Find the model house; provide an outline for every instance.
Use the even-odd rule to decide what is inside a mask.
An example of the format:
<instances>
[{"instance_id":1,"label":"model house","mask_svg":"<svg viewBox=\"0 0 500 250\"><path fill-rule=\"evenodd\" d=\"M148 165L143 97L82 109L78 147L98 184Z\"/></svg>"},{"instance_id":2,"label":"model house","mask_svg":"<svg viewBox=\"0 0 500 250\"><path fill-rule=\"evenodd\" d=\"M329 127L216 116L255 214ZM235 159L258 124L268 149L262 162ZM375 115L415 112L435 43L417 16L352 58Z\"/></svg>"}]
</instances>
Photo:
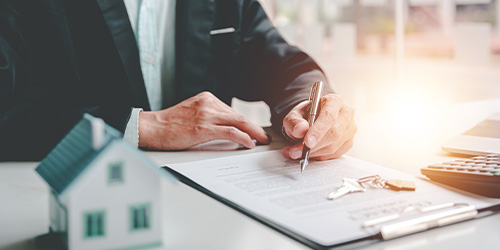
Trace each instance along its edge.
<instances>
[{"instance_id":1,"label":"model house","mask_svg":"<svg viewBox=\"0 0 500 250\"><path fill-rule=\"evenodd\" d=\"M50 186L50 230L58 236L64 246L70 249L132 249L158 246L162 245L160 197L160 179L164 174L138 150L132 147L121 139L120 132L107 125L101 119L86 115L47 156L36 169L39 174Z\"/></svg>"}]
</instances>

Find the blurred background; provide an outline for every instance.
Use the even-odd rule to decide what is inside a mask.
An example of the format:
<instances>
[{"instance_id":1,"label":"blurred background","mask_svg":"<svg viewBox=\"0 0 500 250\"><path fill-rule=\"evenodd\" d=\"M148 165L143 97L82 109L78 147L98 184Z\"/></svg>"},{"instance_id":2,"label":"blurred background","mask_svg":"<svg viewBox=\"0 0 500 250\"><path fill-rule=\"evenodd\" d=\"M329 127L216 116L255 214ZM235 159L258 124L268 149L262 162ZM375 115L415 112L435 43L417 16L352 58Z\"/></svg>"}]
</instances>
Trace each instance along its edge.
<instances>
[{"instance_id":1,"label":"blurred background","mask_svg":"<svg viewBox=\"0 0 500 250\"><path fill-rule=\"evenodd\" d=\"M426 108L433 108L450 104L496 98L500 98L500 0L260 0L274 24L289 43L301 48L318 61L326 73L335 90L342 95L345 101L355 107L358 116L401 109L405 112L425 112ZM268 118L262 115L266 107L261 103L252 104L255 111L249 112L245 103L234 99L233 105L237 110L248 115L263 125L269 125Z\"/></svg>"}]
</instances>

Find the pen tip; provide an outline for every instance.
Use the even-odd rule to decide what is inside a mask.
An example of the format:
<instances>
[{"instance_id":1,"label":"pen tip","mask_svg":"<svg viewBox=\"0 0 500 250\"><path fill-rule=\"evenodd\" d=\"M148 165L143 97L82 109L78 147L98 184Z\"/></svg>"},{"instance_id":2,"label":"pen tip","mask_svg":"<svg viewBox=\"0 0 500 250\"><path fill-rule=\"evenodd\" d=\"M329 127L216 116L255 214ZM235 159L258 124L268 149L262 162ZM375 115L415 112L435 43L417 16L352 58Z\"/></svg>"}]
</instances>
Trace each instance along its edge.
<instances>
[{"instance_id":1,"label":"pen tip","mask_svg":"<svg viewBox=\"0 0 500 250\"><path fill-rule=\"evenodd\" d=\"M301 160L300 162L301 168L301 172L302 174L307 164L307 161L306 160Z\"/></svg>"}]
</instances>

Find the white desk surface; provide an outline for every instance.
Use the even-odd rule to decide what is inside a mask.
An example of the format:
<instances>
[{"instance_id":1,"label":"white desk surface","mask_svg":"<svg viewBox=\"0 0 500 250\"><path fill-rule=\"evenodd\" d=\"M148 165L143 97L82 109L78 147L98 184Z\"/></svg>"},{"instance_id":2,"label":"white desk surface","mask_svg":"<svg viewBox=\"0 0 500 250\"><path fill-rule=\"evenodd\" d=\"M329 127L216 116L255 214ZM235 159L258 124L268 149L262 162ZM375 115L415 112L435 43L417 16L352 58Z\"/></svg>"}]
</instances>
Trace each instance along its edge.
<instances>
[{"instance_id":1,"label":"white desk surface","mask_svg":"<svg viewBox=\"0 0 500 250\"><path fill-rule=\"evenodd\" d=\"M441 162L454 157L440 151L440 145L454 136L466 130L492 113L500 110L500 99L460 104L437 108L425 115L426 119L419 121L402 121L392 114L374 114L357 119L359 131L355 139L355 145L348 155L420 176L420 168L432 163ZM163 186L164 190L164 249L308 249L305 246L265 226L182 183L174 184L166 181ZM48 232L48 189L34 170L37 162L0 163L0 249L37 249L34 245L34 237ZM470 249L479 247L483 249L500 249L500 213L490 216L383 242L377 242L360 248L365 249ZM269 146L259 146L251 150L221 151L213 152L202 147L192 151L166 152L146 152L158 165L163 164L197 160L281 148L283 141L276 138ZM347 245L342 247L347 249L360 246Z\"/></svg>"}]
</instances>

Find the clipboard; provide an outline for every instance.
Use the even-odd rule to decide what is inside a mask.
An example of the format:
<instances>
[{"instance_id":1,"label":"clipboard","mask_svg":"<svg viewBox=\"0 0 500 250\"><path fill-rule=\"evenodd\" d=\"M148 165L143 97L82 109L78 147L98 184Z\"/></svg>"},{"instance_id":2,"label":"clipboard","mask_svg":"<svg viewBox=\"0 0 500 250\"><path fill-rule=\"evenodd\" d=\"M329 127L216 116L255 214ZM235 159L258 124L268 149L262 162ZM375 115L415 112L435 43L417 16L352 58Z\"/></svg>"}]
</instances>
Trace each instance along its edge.
<instances>
[{"instance_id":1,"label":"clipboard","mask_svg":"<svg viewBox=\"0 0 500 250\"><path fill-rule=\"evenodd\" d=\"M313 249L328 249L333 247L337 247L345 245L352 245L357 243L360 247L364 245L368 245L374 242L380 240L379 235L375 235L358 239L352 241L344 242L340 244L325 246L311 240L286 228L272 222L242 207L237 204L214 193L181 174L172 169L167 166L161 168L170 173L183 183L229 207L258 222L268 227L297 242Z\"/></svg>"},{"instance_id":2,"label":"clipboard","mask_svg":"<svg viewBox=\"0 0 500 250\"><path fill-rule=\"evenodd\" d=\"M247 216L308 247L315 249L325 249L333 247L359 247L366 246L375 242L392 239L427 230L481 217L500 211L500 201L489 206L484 206L479 209L473 204L448 202L422 208L409 206L394 214L364 221L362 225L373 232L367 236L354 239L326 245L318 242L279 223L273 221L230 199L218 194L212 190L183 174L165 165L164 169L177 177L180 181ZM206 160L199 162L205 164Z\"/></svg>"}]
</instances>

